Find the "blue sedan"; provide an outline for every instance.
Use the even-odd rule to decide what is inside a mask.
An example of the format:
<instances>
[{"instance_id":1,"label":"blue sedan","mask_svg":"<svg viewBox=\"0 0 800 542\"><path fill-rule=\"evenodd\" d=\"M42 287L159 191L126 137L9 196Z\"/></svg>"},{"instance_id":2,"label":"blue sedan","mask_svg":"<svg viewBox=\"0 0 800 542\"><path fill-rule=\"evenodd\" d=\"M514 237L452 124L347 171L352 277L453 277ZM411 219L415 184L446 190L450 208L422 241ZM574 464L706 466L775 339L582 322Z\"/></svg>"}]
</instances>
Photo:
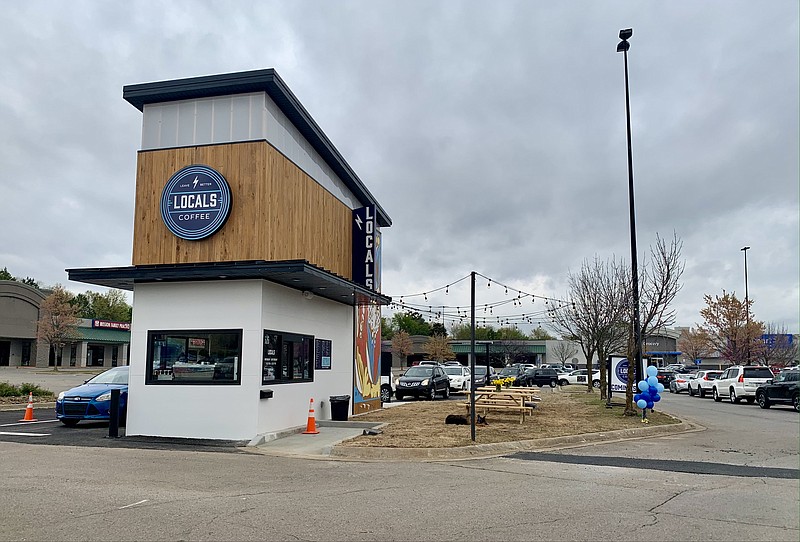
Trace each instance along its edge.
<instances>
[{"instance_id":1,"label":"blue sedan","mask_svg":"<svg viewBox=\"0 0 800 542\"><path fill-rule=\"evenodd\" d=\"M56 417L64 424L68 426L75 426L80 420L97 421L110 420L110 407L111 389L120 389L119 419L121 424L125 420L127 401L129 368L125 366L110 369L99 374L87 381L82 385L60 393L56 402Z\"/></svg>"}]
</instances>

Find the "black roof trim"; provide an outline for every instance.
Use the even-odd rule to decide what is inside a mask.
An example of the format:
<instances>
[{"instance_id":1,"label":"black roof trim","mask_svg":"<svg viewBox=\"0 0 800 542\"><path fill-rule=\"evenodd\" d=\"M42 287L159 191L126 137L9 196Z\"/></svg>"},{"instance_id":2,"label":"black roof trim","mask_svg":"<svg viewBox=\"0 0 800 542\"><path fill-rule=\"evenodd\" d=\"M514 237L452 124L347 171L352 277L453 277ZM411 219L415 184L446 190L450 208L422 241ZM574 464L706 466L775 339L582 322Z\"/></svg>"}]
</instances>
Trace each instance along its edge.
<instances>
[{"instance_id":1,"label":"black roof trim","mask_svg":"<svg viewBox=\"0 0 800 542\"><path fill-rule=\"evenodd\" d=\"M302 260L276 261L253 260L247 261L184 264L171 264L116 267L66 269L69 280L107 287L132 291L135 284L159 282L187 282L192 281L262 279L287 287L301 291L307 291L324 298L351 306L371 301L384 305L391 303L391 298L368 289L331 272Z\"/></svg>"},{"instance_id":2,"label":"black roof trim","mask_svg":"<svg viewBox=\"0 0 800 542\"><path fill-rule=\"evenodd\" d=\"M376 205L378 222L381 227L390 227L392 221L363 183L273 68L266 69L130 85L123 86L123 98L142 112L145 104L257 92L266 92L320 155L362 203Z\"/></svg>"}]
</instances>

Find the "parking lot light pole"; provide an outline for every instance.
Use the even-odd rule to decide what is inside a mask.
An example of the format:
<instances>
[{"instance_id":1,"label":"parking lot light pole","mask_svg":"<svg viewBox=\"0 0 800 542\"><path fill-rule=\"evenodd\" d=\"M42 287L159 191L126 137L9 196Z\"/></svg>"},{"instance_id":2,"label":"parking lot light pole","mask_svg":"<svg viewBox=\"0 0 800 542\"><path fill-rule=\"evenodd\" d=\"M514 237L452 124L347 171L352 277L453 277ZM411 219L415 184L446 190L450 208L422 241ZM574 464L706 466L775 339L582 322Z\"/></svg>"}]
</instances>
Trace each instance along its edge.
<instances>
[{"instance_id":1,"label":"parking lot light pole","mask_svg":"<svg viewBox=\"0 0 800 542\"><path fill-rule=\"evenodd\" d=\"M739 250L741 250L744 254L744 267L745 289L746 326L746 331L745 336L747 343L747 348L746 352L747 358L747 362L749 365L751 360L750 351L750 341L751 339L749 335L750 331L749 306L748 280L747 261L747 252L750 248L748 245Z\"/></svg>"},{"instance_id":2,"label":"parking lot light pole","mask_svg":"<svg viewBox=\"0 0 800 542\"><path fill-rule=\"evenodd\" d=\"M631 243L631 271L632 275L633 311L634 358L637 375L634 381L644 378L644 368L642 364L641 341L641 330L639 302L639 292L638 269L636 239L634 195L631 131L629 88L628 77L628 63L627 54L630 45L627 40L633 35L632 29L624 29L619 31L619 37L622 41L617 46L617 52L622 52L624 56L624 70L627 128L628 183L629 193L630 233Z\"/></svg>"}]
</instances>

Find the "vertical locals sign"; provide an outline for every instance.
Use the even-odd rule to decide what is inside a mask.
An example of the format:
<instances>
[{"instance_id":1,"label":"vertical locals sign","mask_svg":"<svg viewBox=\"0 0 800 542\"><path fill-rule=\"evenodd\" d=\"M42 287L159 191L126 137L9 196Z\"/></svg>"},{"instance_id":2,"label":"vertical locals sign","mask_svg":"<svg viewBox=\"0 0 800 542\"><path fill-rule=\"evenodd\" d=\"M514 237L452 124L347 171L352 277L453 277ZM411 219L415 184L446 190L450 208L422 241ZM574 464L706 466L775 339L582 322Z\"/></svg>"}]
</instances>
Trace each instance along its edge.
<instances>
[{"instance_id":1,"label":"vertical locals sign","mask_svg":"<svg viewBox=\"0 0 800 542\"><path fill-rule=\"evenodd\" d=\"M375 206L368 206L353 210L353 248L352 252L353 256L352 264L353 282L380 293L380 233L377 222Z\"/></svg>"}]
</instances>

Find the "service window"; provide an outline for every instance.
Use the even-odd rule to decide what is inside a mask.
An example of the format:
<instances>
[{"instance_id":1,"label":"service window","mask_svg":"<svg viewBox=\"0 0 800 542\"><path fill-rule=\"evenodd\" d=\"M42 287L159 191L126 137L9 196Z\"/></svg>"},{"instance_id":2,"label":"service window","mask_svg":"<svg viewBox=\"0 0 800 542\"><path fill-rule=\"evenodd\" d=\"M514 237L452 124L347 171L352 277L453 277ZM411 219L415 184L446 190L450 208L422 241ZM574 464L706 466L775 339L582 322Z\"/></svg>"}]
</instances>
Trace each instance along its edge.
<instances>
[{"instance_id":1,"label":"service window","mask_svg":"<svg viewBox=\"0 0 800 542\"><path fill-rule=\"evenodd\" d=\"M146 384L239 384L241 371L242 330L194 330L190 331L148 331L147 365Z\"/></svg>"},{"instance_id":2,"label":"service window","mask_svg":"<svg viewBox=\"0 0 800 542\"><path fill-rule=\"evenodd\" d=\"M313 382L314 356L314 337L310 336L270 330L264 330L264 336L262 378L262 384L273 384L299 382Z\"/></svg>"}]
</instances>

